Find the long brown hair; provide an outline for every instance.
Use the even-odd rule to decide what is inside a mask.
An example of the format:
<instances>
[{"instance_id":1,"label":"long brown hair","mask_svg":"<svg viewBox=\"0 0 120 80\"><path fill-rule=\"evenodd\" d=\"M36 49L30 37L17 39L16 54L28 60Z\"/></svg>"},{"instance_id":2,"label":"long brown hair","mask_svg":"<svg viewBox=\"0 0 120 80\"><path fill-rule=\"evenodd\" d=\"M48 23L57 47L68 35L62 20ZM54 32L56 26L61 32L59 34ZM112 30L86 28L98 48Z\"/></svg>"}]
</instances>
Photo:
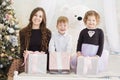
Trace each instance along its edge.
<instances>
[{"instance_id":1,"label":"long brown hair","mask_svg":"<svg viewBox=\"0 0 120 80\"><path fill-rule=\"evenodd\" d=\"M42 37L41 42L42 40L41 45L41 47L42 51L46 51L47 48L48 50L48 46L49 42L48 37L51 37L51 33L49 29L46 28L46 14L43 8L39 7L36 8L32 11L30 16L28 25L27 25L25 29L24 27L25 36L31 37L29 36L31 36L32 24L33 24L32 19L35 14L39 11L42 11L43 12L42 21L39 27L40 27L41 33L42 33ZM25 40L26 46L28 49L29 41L26 42Z\"/></svg>"}]
</instances>

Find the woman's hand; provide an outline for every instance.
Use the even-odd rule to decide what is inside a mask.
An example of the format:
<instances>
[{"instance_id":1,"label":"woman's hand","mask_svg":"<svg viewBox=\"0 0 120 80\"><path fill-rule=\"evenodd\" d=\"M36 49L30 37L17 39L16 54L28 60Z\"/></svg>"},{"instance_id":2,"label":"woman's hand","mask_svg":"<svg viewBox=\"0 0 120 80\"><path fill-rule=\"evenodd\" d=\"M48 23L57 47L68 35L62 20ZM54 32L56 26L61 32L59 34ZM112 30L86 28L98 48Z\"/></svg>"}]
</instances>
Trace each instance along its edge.
<instances>
[{"instance_id":1,"label":"woman's hand","mask_svg":"<svg viewBox=\"0 0 120 80\"><path fill-rule=\"evenodd\" d=\"M77 53L77 57L82 56L81 52L79 50Z\"/></svg>"},{"instance_id":2,"label":"woman's hand","mask_svg":"<svg viewBox=\"0 0 120 80\"><path fill-rule=\"evenodd\" d=\"M25 50L23 54L23 56L24 58L27 53L28 55L28 50Z\"/></svg>"},{"instance_id":3,"label":"woman's hand","mask_svg":"<svg viewBox=\"0 0 120 80\"><path fill-rule=\"evenodd\" d=\"M42 51L39 53L46 54L44 53L46 52Z\"/></svg>"}]
</instances>

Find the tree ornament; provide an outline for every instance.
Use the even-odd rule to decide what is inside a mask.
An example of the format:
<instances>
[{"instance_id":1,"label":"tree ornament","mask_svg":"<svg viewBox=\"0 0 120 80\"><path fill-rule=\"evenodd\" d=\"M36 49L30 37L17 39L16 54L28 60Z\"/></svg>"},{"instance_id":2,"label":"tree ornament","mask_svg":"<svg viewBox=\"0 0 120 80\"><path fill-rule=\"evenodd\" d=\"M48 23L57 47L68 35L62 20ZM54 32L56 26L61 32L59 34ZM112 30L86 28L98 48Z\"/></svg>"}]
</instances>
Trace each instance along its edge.
<instances>
[{"instance_id":1,"label":"tree ornament","mask_svg":"<svg viewBox=\"0 0 120 80\"><path fill-rule=\"evenodd\" d=\"M0 68L3 68L3 64L0 64Z\"/></svg>"},{"instance_id":2,"label":"tree ornament","mask_svg":"<svg viewBox=\"0 0 120 80\"><path fill-rule=\"evenodd\" d=\"M11 60L14 58L11 56L8 57L10 61Z\"/></svg>"},{"instance_id":3,"label":"tree ornament","mask_svg":"<svg viewBox=\"0 0 120 80\"><path fill-rule=\"evenodd\" d=\"M3 53L2 52L0 56L2 57L5 57L5 54Z\"/></svg>"},{"instance_id":4,"label":"tree ornament","mask_svg":"<svg viewBox=\"0 0 120 80\"><path fill-rule=\"evenodd\" d=\"M12 52L16 50L14 49L13 47L11 50Z\"/></svg>"}]
</instances>

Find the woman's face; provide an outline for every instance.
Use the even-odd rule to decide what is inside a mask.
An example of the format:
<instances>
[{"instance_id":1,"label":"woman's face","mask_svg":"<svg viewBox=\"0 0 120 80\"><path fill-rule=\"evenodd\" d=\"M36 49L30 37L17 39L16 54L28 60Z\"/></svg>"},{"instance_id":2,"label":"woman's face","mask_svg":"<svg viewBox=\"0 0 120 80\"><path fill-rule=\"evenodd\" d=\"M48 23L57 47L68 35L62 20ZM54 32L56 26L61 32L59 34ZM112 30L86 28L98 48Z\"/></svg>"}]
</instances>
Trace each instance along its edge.
<instances>
[{"instance_id":1,"label":"woman's face","mask_svg":"<svg viewBox=\"0 0 120 80\"><path fill-rule=\"evenodd\" d=\"M43 17L43 12L41 11L40 11L36 12L36 13L33 17L32 19L33 25L39 26L41 24Z\"/></svg>"},{"instance_id":2,"label":"woman's face","mask_svg":"<svg viewBox=\"0 0 120 80\"><path fill-rule=\"evenodd\" d=\"M88 18L86 22L86 26L91 29L96 28L97 22L95 16L88 16Z\"/></svg>"}]
</instances>

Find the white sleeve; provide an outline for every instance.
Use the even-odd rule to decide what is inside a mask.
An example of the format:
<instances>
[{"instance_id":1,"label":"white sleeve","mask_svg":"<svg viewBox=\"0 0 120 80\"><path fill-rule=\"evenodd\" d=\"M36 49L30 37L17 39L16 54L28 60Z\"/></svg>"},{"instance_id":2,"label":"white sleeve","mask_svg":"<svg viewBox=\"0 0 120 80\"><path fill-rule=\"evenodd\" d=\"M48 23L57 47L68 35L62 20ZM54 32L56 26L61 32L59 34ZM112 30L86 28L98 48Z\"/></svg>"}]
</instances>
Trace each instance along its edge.
<instances>
[{"instance_id":1,"label":"white sleeve","mask_svg":"<svg viewBox=\"0 0 120 80\"><path fill-rule=\"evenodd\" d=\"M55 42L54 38L55 40L54 35L52 35L52 36L49 43L49 53L51 53L55 52Z\"/></svg>"},{"instance_id":2,"label":"white sleeve","mask_svg":"<svg viewBox=\"0 0 120 80\"><path fill-rule=\"evenodd\" d=\"M67 52L70 53L72 52L72 46L73 48L72 41L72 36L70 34L67 47Z\"/></svg>"}]
</instances>

